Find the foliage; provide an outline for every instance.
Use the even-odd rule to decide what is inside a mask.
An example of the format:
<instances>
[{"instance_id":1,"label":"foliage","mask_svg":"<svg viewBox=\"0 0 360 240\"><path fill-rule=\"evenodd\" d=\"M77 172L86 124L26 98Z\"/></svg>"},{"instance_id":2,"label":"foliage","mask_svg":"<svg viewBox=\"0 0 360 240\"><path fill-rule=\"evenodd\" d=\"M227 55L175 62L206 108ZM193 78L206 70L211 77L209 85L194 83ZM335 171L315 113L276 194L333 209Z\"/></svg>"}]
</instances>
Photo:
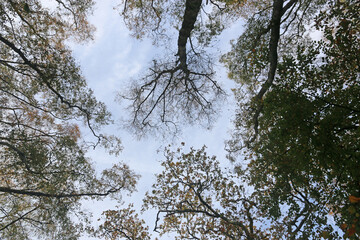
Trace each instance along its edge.
<instances>
[{"instance_id":1,"label":"foliage","mask_svg":"<svg viewBox=\"0 0 360 240\"><path fill-rule=\"evenodd\" d=\"M247 160L247 166L244 170L239 162L238 176L254 187L254 191L247 199L255 203L250 216L257 221L269 221L269 228L263 228L261 233L275 238L298 239L337 239L344 237L356 239L359 233L359 141L359 22L359 1L288 1L276 0L270 5L258 5L257 12L249 18L244 32L233 45L233 50L221 58L229 70L229 77L242 84L243 88L235 90L240 106L237 117L234 138L229 142L230 152L242 151ZM163 232L175 231L180 239L225 238L218 229L223 223L231 224L237 221L226 215L227 205L220 205L227 201L233 201L240 205L244 195L239 195L236 202L231 196L220 197L222 190L217 187L217 181L226 181L227 177L212 165L213 161L205 155L204 150L197 152L193 150L188 154L180 154L180 150L176 153L166 152L165 171L159 175L153 192L149 193L145 201L145 207L156 207L160 214L165 214L163 223L155 228ZM249 221L237 236L231 230L225 231L229 238L253 238L244 229L250 226ZM315 40L308 33L316 29L322 36L322 40ZM344 236L330 223L329 219L334 219L336 225L344 231ZM247 211L239 213L231 213L230 216L247 217ZM248 232L255 230L249 227ZM228 183L224 182L225 190Z\"/></svg>"},{"instance_id":2,"label":"foliage","mask_svg":"<svg viewBox=\"0 0 360 240\"><path fill-rule=\"evenodd\" d=\"M139 219L138 215L133 208L133 204L130 204L127 208L123 208L117 211L115 210L108 210L103 213L105 216L105 220L103 224L95 231L95 236L102 236L106 239L116 240L117 239L140 240L150 240L150 235L148 231L148 227L143 226L145 225L144 220Z\"/></svg>"},{"instance_id":3,"label":"foliage","mask_svg":"<svg viewBox=\"0 0 360 240\"><path fill-rule=\"evenodd\" d=\"M314 202L313 195L321 195L316 191L322 188L315 186L310 190L298 185L298 179L283 183L271 181L273 175L269 174L267 168L265 174L255 173L257 178L265 177L268 185L259 186L260 182L252 183L247 172L236 172L222 169L215 156L208 156L205 147L198 150L191 148L189 152L185 152L181 147L174 151L169 148L165 148L165 160L161 161L164 169L161 173L156 175L156 181L151 191L147 193L144 201L143 210L155 208L157 213L154 231L158 231L162 235L169 233L175 234L175 239L303 239L320 238L324 236L334 239L339 239L331 224L327 223L326 218L328 209L321 204ZM108 231L115 236L122 236L122 230L115 229L125 225L129 222L122 223L127 217L119 215L117 211L110 211L103 226L110 226ZM360 200L352 195L351 202L357 204ZM249 190L249 184L254 184L253 192ZM131 214L128 221L133 222Z\"/></svg>"},{"instance_id":4,"label":"foliage","mask_svg":"<svg viewBox=\"0 0 360 240\"><path fill-rule=\"evenodd\" d=\"M232 140L228 142L231 160L237 163L235 171L223 170L216 158L207 155L204 147L199 150L191 149L187 154L180 148L174 152L169 148L165 149L164 171L157 175L152 191L147 193L143 210L157 208L155 228L160 234L175 233L177 239L336 239L344 238L358 239L360 232L360 178L359 171L360 141L359 128L360 98L359 60L360 35L360 3L354 0L340 1L309 0L239 1L176 1L124 0L122 15L135 38L152 37L156 43L166 40L177 48L168 50L167 57L153 60L153 64L141 79L131 87L125 97L131 100L132 126L141 131L160 128L164 124L169 129L185 121L192 123L202 119L212 120L210 116L215 112L214 103L224 92L214 78L213 59L205 51L225 27L240 16L247 20L245 31L232 45L232 50L221 58L229 72L229 76L243 86L234 90L239 105ZM0 92L0 153L1 157L0 168L0 236L4 238L29 239L34 236L44 239L77 239L82 230L88 223L88 216L81 209L80 199L84 197L96 199L109 195L120 201L120 190L133 191L138 177L125 164L118 164L97 177L89 159L85 157L86 149L100 144L116 155L121 149L120 141L116 137L99 134L101 127L111 123L111 117L104 105L95 99L65 43L69 39L80 41L91 39L92 28L86 21L87 14L91 11L92 1L54 0L55 7L44 8L41 1L33 0L22 1L6 0L0 7ZM121 210L109 210L104 213L104 222L94 234L107 239L150 239L150 232L131 205ZM95 139L93 143L85 142L79 127L79 120L84 123ZM316 41L309 33L315 29L322 38ZM245 161L235 161L234 152L243 154ZM73 222L74 215L81 219L80 223ZM177 36L176 44L172 44L173 36Z\"/></svg>"},{"instance_id":5,"label":"foliage","mask_svg":"<svg viewBox=\"0 0 360 240\"><path fill-rule=\"evenodd\" d=\"M264 212L275 219L281 218L281 209L285 204L290 210L288 217L299 215L299 238L336 238L337 234L328 223L327 218L334 218L337 226L344 230L344 237L357 239L359 232L358 218L359 212L358 203L349 201L360 195L359 188L360 181L359 174L359 95L359 5L358 1L328 1L325 5L321 2L311 1L304 5L295 5L299 16L303 15L310 27L319 31L323 35L318 41L302 37L301 33L306 33L306 26L295 20L288 24L285 19L282 24L283 32L277 48L279 58L274 79L269 83L268 76L270 63L269 40L265 35L258 35L260 30L256 30L255 34L248 28L230 53L223 57L230 71L230 76L244 83L250 91L237 90L240 108L236 122L237 128L229 145L231 151L241 151L248 158L249 181L255 188L263 205ZM254 41L256 45L249 45L240 40ZM253 37L262 36L255 42ZM294 192L302 195L295 197Z\"/></svg>"},{"instance_id":6,"label":"foliage","mask_svg":"<svg viewBox=\"0 0 360 240\"><path fill-rule=\"evenodd\" d=\"M156 182L153 186L153 190L146 195L144 202L144 210L152 207L158 210L155 230L159 230L161 234L168 232L176 232L176 239L264 239L265 235L257 228L256 223L259 223L253 215L253 210L255 203L250 200L246 197L244 186L241 185L235 175L221 169L218 162L215 157L208 156L204 147L198 150L192 149L186 154L180 148L173 152L168 147L165 151L165 160L161 163L164 168L162 173L158 174ZM163 222L158 226L161 215L163 218Z\"/></svg>"},{"instance_id":7,"label":"foliage","mask_svg":"<svg viewBox=\"0 0 360 240\"><path fill-rule=\"evenodd\" d=\"M101 127L111 123L111 117L103 103L97 101L82 75L65 42L69 40L84 41L91 39L93 28L87 23L86 18L94 3L90 0L74 1L55 0L48 8L43 6L44 1L30 0L26 1L6 0L0 4L0 147L0 237L7 239L29 239L34 236L44 239L77 239L81 232L82 226L87 224L87 215L81 209L80 199L84 197L98 199L110 195L119 200L121 190L133 191L137 176L125 165L119 164L108 170L104 171L101 177L97 177L90 159L84 156L88 148L103 144L110 152L117 153L122 149L119 140L115 137L98 134ZM83 138L78 124L83 122L93 137L93 143ZM76 216L81 219L80 223L73 222Z\"/></svg>"}]
</instances>

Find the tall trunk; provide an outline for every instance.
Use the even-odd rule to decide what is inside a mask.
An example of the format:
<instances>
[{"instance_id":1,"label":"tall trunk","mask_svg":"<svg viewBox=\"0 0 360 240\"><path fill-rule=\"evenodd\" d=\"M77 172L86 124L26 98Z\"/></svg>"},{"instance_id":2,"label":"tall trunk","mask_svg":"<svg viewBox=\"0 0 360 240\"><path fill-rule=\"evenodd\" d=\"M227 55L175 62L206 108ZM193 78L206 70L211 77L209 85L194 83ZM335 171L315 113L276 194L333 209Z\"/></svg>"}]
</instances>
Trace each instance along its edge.
<instances>
[{"instance_id":1,"label":"tall trunk","mask_svg":"<svg viewBox=\"0 0 360 240\"><path fill-rule=\"evenodd\" d=\"M185 67L186 67L186 47L187 41L190 36L190 34L193 29L198 15L200 11L202 0L186 0L186 2L185 11L181 28L179 32L178 43L178 51L177 55L179 56L180 66Z\"/></svg>"}]
</instances>

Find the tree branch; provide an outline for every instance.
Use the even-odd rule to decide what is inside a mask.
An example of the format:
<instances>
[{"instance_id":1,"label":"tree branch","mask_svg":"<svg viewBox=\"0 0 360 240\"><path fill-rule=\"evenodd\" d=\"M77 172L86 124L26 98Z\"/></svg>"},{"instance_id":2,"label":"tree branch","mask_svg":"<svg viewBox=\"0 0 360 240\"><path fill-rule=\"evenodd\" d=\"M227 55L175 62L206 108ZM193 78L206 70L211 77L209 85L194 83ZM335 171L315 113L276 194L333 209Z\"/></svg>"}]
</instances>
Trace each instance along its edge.
<instances>
[{"instance_id":1,"label":"tree branch","mask_svg":"<svg viewBox=\"0 0 360 240\"><path fill-rule=\"evenodd\" d=\"M111 189L103 193L99 193L93 192L84 193L56 194L46 193L42 192L32 191L20 189L15 189L7 187L0 187L0 192L15 194L31 196L40 197L47 197L60 199L63 198L70 198L88 196L107 196L112 193L114 193L119 191L124 187L122 186L114 189Z\"/></svg>"},{"instance_id":2,"label":"tree branch","mask_svg":"<svg viewBox=\"0 0 360 240\"><path fill-rule=\"evenodd\" d=\"M98 143L102 137L98 135L97 135L90 122L90 114L88 110L80 106L72 104L61 95L58 91L53 88L47 78L48 78L40 69L37 65L33 63L26 57L24 53L11 42L6 39L0 34L0 41L2 42L9 47L15 52L19 55L26 65L27 65L32 69L38 74L45 85L59 98L61 102L65 104L70 108L75 108L79 110L85 114L87 124L93 135L98 138Z\"/></svg>"},{"instance_id":3,"label":"tree branch","mask_svg":"<svg viewBox=\"0 0 360 240\"><path fill-rule=\"evenodd\" d=\"M0 228L0 232L4 230L10 226L23 219L29 214L32 212L33 212L39 208L38 206L36 207L22 215L16 219L12 221L6 225L4 227Z\"/></svg>"},{"instance_id":4,"label":"tree branch","mask_svg":"<svg viewBox=\"0 0 360 240\"><path fill-rule=\"evenodd\" d=\"M263 96L268 90L271 86L274 80L278 62L278 55L277 51L280 34L281 18L284 13L283 8L283 0L274 0L273 9L270 25L271 33L270 31L269 52L269 63L270 65L267 79L256 96L254 98L254 102L256 105L256 109L253 117L254 127L255 132L253 136L248 143L254 142L258 134L258 123L259 125L258 119L263 107Z\"/></svg>"}]
</instances>

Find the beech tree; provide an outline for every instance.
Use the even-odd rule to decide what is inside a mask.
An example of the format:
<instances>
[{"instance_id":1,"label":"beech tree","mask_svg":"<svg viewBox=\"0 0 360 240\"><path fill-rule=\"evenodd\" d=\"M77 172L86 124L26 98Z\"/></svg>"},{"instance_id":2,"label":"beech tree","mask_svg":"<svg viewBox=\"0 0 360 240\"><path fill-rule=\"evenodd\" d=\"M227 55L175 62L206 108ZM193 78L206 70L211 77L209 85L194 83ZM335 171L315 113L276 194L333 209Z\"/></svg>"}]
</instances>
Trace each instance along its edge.
<instances>
[{"instance_id":1,"label":"beech tree","mask_svg":"<svg viewBox=\"0 0 360 240\"><path fill-rule=\"evenodd\" d=\"M78 1L62 0L54 0L47 8L43 6L43 1L31 0L27 1L5 0L0 3L0 166L0 239L29 239L33 237L44 239L77 239L82 231L82 226L88 225L87 216L81 209L80 200L84 198L99 199L109 195L119 200L121 196L120 191L133 191L137 177L126 165L120 163L102 173L102 177L97 177L90 159L85 156L87 148L101 145L116 155L121 149L120 141L116 137L103 135L99 132L102 126L112 123L111 117L104 104L96 100L92 91L88 88L79 68L71 55L70 49L66 46L65 41L70 40L83 42L91 39L93 28L86 21L88 13L92 11L93 2L89 0ZM85 139L81 135L80 127L81 121L90 133L94 137ZM80 220L74 223L77 216Z\"/></svg>"}]
</instances>

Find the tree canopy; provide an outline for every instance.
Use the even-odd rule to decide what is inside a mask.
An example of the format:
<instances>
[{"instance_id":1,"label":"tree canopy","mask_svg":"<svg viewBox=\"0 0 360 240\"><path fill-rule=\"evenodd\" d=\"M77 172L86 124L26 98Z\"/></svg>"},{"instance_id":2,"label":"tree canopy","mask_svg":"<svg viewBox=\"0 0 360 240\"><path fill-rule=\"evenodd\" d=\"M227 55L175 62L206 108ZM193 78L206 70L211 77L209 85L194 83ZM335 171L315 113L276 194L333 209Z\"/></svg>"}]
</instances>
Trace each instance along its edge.
<instances>
[{"instance_id":1,"label":"tree canopy","mask_svg":"<svg viewBox=\"0 0 360 240\"><path fill-rule=\"evenodd\" d=\"M5 239L29 239L36 236L42 239L77 239L87 222L87 215L82 212L80 202L83 197L98 199L111 194L116 200L120 198L120 191L133 191L137 177L126 165L120 163L112 168L104 171L101 177L97 177L90 160L85 155L87 148L102 145L117 154L121 148L119 140L115 137L102 135L99 131L102 126L112 123L111 116L104 104L96 100L81 73L65 42L71 38L77 41L85 41L91 39L93 28L86 22L87 14L91 11L93 2L89 0L79 1L67 1L55 0L53 8L45 8L42 1L23 1L7 0L0 3L0 119L0 238ZM83 138L80 130L82 123L93 136L92 140ZM78 224L74 220L76 215L82 220Z\"/></svg>"},{"instance_id":2,"label":"tree canopy","mask_svg":"<svg viewBox=\"0 0 360 240\"><path fill-rule=\"evenodd\" d=\"M123 0L118 7L126 25L136 39L151 37L155 45L167 44L166 54L153 59L151 67L121 94L131 102L128 109L131 114L130 127L140 134L149 131L177 130L181 122L211 121L225 93L214 71L215 61L211 54L212 42L233 22L241 19L245 22L244 30L231 44L231 50L220 58L228 71L228 77L239 84L233 91L238 105L231 138L227 143L228 157L235 167L225 170L215 156L208 156L206 148L185 150L184 143L179 149L166 148L162 162L163 171L156 175L156 182L144 198L143 212L153 207L157 211L154 230L163 235L171 232L178 239L358 239L360 235L360 51L360 2L355 0L265 0L261 1L199 0L166 1L161 0ZM121 162L97 176L90 160L84 155L89 147L103 146L111 153L118 154L122 149L119 138L102 134L101 129L113 121L104 104L96 100L65 42L71 40L83 42L92 38L93 27L87 22L87 15L92 11L93 1L54 0L53 6L45 8L40 0L5 0L0 5L0 126L0 237L10 239L30 239L34 236L47 239L78 239L83 228L89 229L88 216L81 210L81 198L101 199L109 195L120 201L122 191L134 192L138 176ZM99 228L90 231L96 237L108 239L151 239L151 231L131 203L128 207L105 211ZM82 136L83 131L91 132L92 142ZM81 220L76 223L74 216Z\"/></svg>"},{"instance_id":3,"label":"tree canopy","mask_svg":"<svg viewBox=\"0 0 360 240\"><path fill-rule=\"evenodd\" d=\"M152 207L158 210L155 229L161 233L175 232L179 239L337 239L345 238L358 239L360 230L359 219L360 189L359 169L360 165L359 144L359 7L358 1L317 1L275 0L271 1L209 1L215 8L213 17L222 20L220 16L240 16L246 19L245 29L238 39L232 42L232 50L223 55L221 60L228 69L229 77L239 83L240 87L233 90L239 105L232 139L227 142L230 159L236 166L230 178L218 168L218 164L213 158L207 157L204 149L187 153L166 151L163 173L159 174L151 192L145 198L145 208ZM156 15L158 1L148 1L149 6L136 5L139 9L144 8ZM185 26L188 0L182 7L184 15L174 26ZM189 39L199 32L206 31L206 26L192 29ZM170 26L166 24L161 25L163 18L157 14L156 29ZM249 195L240 191L245 188L254 189ZM206 49L199 39L194 44L202 49ZM177 27L180 41L182 37L182 27ZM232 179L242 179L242 184L234 184ZM197 21L202 22L202 18L198 15ZM249 10L247 14L238 9ZM161 109L165 115L167 109ZM204 1L202 7L209 3ZM161 215L164 219L160 225ZM165 12L158 10L159 15Z\"/></svg>"},{"instance_id":4,"label":"tree canopy","mask_svg":"<svg viewBox=\"0 0 360 240\"><path fill-rule=\"evenodd\" d=\"M231 76L238 81L246 81L246 85L255 92L250 95L250 101L241 105L236 122L237 128L229 145L231 151L242 151L248 158L249 179L262 196L263 200L272 207L267 206L271 216L278 218L283 204L287 204L300 219L299 228L305 238L316 237L315 233L325 233L328 238L336 236L331 227L326 225L330 214L345 233L345 237L357 238L359 231L359 210L358 201L360 180L358 169L360 165L359 152L359 26L358 16L359 3L355 1L332 1L320 2L311 1L303 6L299 3L295 12L304 23L296 22L296 15L290 23L296 26L287 25L285 20L277 51L280 58L277 61L276 74L269 86L269 76L264 75L260 70L264 63L268 65L271 72L271 57L256 61L255 59L264 55L271 55L271 51L256 49L252 52L248 51L248 58L255 61L250 63L251 71L228 64ZM242 54L236 56L235 51L224 56L224 61L232 62L236 59L245 63ZM320 40L313 40L311 36L304 38L304 33L317 29L321 35ZM240 102L244 102L244 92L236 91ZM234 50L242 46L241 40L233 45ZM294 191L301 194L302 198L294 197ZM291 31L295 26L298 31ZM259 80L254 82L254 76ZM323 227L327 229L315 230Z\"/></svg>"}]
</instances>

